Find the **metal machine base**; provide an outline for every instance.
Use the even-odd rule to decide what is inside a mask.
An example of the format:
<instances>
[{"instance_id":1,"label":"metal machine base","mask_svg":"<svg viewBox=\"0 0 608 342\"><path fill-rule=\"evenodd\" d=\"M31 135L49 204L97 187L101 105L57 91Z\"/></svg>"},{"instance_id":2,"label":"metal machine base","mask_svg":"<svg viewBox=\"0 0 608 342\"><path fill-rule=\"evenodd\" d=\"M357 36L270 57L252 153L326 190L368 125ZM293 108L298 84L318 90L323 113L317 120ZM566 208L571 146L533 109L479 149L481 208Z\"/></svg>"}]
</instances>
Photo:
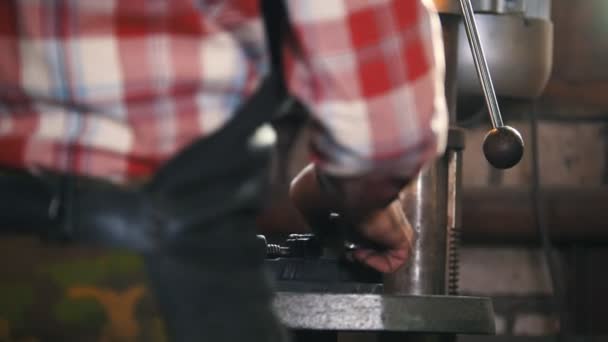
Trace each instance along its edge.
<instances>
[{"instance_id":1,"label":"metal machine base","mask_svg":"<svg viewBox=\"0 0 608 342\"><path fill-rule=\"evenodd\" d=\"M495 334L495 328L493 307L490 298L469 297L446 295L386 295L380 274L352 263L346 263L339 259L322 257L312 257L294 258L288 257L266 260L266 265L276 284L278 292L273 303L278 316L286 326L296 331L339 332L351 331L358 332L397 332L437 334Z\"/></svg>"},{"instance_id":2,"label":"metal machine base","mask_svg":"<svg viewBox=\"0 0 608 342\"><path fill-rule=\"evenodd\" d=\"M274 305L280 319L289 327L293 329L336 331L364 331L466 334L495 334L492 302L487 298L448 296L402 296L367 294L341 294L278 292Z\"/></svg>"}]
</instances>

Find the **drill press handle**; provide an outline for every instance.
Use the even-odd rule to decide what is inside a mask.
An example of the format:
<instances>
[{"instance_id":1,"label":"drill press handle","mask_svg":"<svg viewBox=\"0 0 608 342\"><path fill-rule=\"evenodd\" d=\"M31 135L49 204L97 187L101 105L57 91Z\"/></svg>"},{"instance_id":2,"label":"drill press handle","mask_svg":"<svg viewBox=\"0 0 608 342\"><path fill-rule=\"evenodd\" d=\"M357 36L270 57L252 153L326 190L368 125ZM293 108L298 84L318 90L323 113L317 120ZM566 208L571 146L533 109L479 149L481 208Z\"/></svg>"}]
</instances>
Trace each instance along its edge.
<instances>
[{"instance_id":1,"label":"drill press handle","mask_svg":"<svg viewBox=\"0 0 608 342\"><path fill-rule=\"evenodd\" d=\"M487 63L481 43L472 6L470 0L459 0L460 6L463 14L465 29L472 53L475 66L477 71L492 124L493 129L488 132L484 139L483 148L484 154L489 163L493 166L500 169L507 169L513 167L521 160L524 150L524 142L519 132L512 127L504 125Z\"/></svg>"}]
</instances>

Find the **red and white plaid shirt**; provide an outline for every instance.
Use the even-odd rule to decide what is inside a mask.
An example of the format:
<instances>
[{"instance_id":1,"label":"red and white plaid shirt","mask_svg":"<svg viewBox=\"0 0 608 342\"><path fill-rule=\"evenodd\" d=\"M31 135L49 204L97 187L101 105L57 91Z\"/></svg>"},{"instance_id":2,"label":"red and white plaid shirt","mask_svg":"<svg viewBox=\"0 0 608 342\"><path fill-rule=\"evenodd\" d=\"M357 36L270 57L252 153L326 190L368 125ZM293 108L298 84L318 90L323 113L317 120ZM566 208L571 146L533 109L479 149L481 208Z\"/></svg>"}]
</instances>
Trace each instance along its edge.
<instances>
[{"instance_id":1,"label":"red and white plaid shirt","mask_svg":"<svg viewBox=\"0 0 608 342\"><path fill-rule=\"evenodd\" d=\"M257 0L1 0L0 8L0 166L64 170L121 181L149 175L162 163L195 139L220 129L240 105L255 89L268 67ZM379 170L391 170L403 176L410 176L444 149L447 119L443 85L443 49L439 22L429 0L288 0L288 9L295 33L301 45L302 56L289 57L288 82L292 92L308 106L319 125L312 138L314 157L322 168L335 175L353 175Z\"/></svg>"}]
</instances>

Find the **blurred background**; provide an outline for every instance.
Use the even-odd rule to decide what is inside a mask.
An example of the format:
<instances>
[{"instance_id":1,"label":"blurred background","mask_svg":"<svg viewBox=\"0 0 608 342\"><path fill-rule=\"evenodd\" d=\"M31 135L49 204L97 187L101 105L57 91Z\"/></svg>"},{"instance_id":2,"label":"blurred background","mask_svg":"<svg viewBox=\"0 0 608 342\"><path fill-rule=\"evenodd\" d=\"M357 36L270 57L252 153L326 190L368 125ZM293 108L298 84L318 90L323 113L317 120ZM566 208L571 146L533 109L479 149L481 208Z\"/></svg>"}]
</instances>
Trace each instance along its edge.
<instances>
[{"instance_id":1,"label":"blurred background","mask_svg":"<svg viewBox=\"0 0 608 342\"><path fill-rule=\"evenodd\" d=\"M545 17L553 23L552 46L538 46L520 36L505 43L486 31L481 31L482 39L496 42L498 53L487 52L490 64L507 65L518 58L522 46L538 47L538 60L549 59L549 81L539 97L519 87L501 89L500 80L496 80L498 92L511 93L499 98L506 123L520 130L527 145L522 163L510 170L500 171L490 167L481 150L482 141L490 125L481 97L473 89L459 91L458 124L466 130L462 192L462 236L460 289L462 294L492 297L498 337L460 337L460 341L552 341L559 329L570 335L593 336L600 342L608 332L608 191L608 0L552 0L549 12L534 12L531 17ZM0 341L164 341L162 323L146 290L141 261L136 255L49 245L36 239L12 238L0 240ZM286 198L287 180L277 178L271 207L259 220L260 232L286 231L299 232L307 230ZM295 118L280 124L281 144L279 150L291 152L291 158L279 160L292 177L307 162L306 131L297 129L301 122ZM539 224L545 226L558 252L562 292L555 298L555 284L547 266L538 231ZM520 71L530 75L543 70L534 69ZM524 22L524 27L533 28L533 20ZM343 336L343 340L358 340L356 336ZM509 70L497 71L497 75L509 75Z\"/></svg>"}]
</instances>

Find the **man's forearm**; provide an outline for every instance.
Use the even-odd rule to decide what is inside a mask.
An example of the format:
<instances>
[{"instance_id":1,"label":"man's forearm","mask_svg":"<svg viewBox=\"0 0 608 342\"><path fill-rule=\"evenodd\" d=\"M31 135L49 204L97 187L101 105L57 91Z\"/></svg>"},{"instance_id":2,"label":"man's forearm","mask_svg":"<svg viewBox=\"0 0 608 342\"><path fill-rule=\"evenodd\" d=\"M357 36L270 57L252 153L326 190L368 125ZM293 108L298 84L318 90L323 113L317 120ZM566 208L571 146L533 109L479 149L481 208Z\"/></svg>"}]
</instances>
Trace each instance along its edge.
<instances>
[{"instance_id":1,"label":"man's forearm","mask_svg":"<svg viewBox=\"0 0 608 342\"><path fill-rule=\"evenodd\" d=\"M377 211L383 209L396 199L399 193L409 181L401 178L392 178L380 176L366 176L346 178L338 178L324 174L312 164L306 167L293 181L290 192L291 197L310 225L321 225L326 223L330 212L338 212L350 221L360 221Z\"/></svg>"}]
</instances>

